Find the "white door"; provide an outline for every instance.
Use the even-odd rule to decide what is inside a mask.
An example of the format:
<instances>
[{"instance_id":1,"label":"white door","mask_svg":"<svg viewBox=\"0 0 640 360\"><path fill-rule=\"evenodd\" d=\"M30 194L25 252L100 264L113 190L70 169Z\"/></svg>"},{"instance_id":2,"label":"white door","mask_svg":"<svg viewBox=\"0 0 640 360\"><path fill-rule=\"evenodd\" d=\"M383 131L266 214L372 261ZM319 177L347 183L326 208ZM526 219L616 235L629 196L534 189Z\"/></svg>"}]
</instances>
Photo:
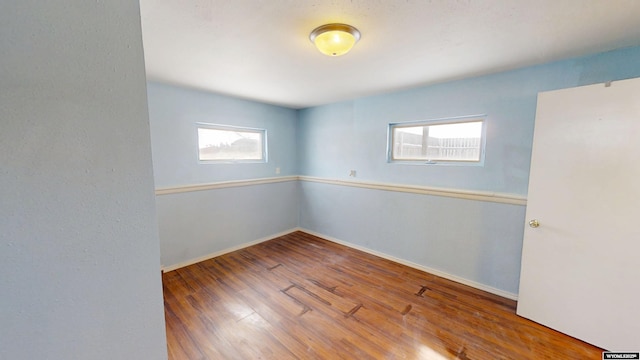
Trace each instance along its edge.
<instances>
[{"instance_id":1,"label":"white door","mask_svg":"<svg viewBox=\"0 0 640 360\"><path fill-rule=\"evenodd\" d=\"M525 228L517 314L610 351L640 351L640 78L615 82L540 93L538 99L527 206L527 222L538 220Z\"/></svg>"}]
</instances>

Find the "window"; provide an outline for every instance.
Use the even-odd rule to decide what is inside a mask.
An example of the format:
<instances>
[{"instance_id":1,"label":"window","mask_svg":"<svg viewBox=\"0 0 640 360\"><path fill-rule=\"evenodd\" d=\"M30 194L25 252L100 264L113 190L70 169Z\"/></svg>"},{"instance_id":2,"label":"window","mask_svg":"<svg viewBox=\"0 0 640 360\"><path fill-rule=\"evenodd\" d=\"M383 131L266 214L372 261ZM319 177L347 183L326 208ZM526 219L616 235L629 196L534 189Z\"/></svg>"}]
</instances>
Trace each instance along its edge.
<instances>
[{"instance_id":1,"label":"window","mask_svg":"<svg viewBox=\"0 0 640 360\"><path fill-rule=\"evenodd\" d=\"M437 120L420 122L389 124L389 161L398 162L411 162L432 164L439 163L480 163L482 159L483 147L484 122L483 118L475 117L474 118Z\"/></svg>"},{"instance_id":2,"label":"window","mask_svg":"<svg viewBox=\"0 0 640 360\"><path fill-rule=\"evenodd\" d=\"M206 124L198 123L197 128L198 140L199 160L209 162L267 162L266 145L266 130L260 129L244 128L220 125Z\"/></svg>"}]
</instances>

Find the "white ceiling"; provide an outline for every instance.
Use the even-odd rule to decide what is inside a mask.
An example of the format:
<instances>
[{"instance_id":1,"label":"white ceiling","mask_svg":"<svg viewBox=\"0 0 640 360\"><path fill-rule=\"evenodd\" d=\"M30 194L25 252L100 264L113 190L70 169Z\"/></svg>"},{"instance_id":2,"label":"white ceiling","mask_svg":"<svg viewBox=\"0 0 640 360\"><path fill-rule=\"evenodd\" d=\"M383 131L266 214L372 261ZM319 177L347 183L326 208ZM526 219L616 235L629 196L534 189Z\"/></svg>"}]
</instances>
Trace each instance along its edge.
<instances>
[{"instance_id":1,"label":"white ceiling","mask_svg":"<svg viewBox=\"0 0 640 360\"><path fill-rule=\"evenodd\" d=\"M141 0L142 27L147 75L149 79L294 108L301 108L455 79L491 73L624 47L640 45L640 0L341 0ZM334 22L349 23L361 31L362 37L351 52L341 57L328 57L318 52L308 38L309 32L319 25Z\"/></svg>"}]
</instances>

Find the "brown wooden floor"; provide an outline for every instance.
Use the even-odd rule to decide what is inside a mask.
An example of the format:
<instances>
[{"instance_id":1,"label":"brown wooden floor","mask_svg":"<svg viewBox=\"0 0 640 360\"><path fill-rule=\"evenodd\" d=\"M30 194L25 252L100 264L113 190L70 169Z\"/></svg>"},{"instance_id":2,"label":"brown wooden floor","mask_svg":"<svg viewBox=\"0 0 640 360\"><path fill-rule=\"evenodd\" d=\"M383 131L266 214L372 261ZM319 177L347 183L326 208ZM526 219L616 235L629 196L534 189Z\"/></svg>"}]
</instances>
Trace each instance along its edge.
<instances>
[{"instance_id":1,"label":"brown wooden floor","mask_svg":"<svg viewBox=\"0 0 640 360\"><path fill-rule=\"evenodd\" d=\"M491 359L602 359L601 350L515 315L515 302L300 232L296 232L279 238L164 274L163 278L169 359Z\"/></svg>"}]
</instances>

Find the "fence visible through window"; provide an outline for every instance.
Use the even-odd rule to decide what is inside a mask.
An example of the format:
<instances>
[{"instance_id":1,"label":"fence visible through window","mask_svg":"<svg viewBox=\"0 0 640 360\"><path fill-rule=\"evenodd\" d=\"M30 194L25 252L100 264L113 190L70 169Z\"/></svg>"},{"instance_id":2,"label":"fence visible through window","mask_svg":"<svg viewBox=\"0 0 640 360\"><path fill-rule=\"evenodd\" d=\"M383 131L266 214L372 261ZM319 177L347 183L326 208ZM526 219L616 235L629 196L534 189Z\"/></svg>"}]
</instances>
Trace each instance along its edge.
<instances>
[{"instance_id":1,"label":"fence visible through window","mask_svg":"<svg viewBox=\"0 0 640 360\"><path fill-rule=\"evenodd\" d=\"M391 161L457 161L476 162L480 161L482 146L482 121L469 121L465 122L428 124L404 125L391 125L392 147Z\"/></svg>"}]
</instances>

